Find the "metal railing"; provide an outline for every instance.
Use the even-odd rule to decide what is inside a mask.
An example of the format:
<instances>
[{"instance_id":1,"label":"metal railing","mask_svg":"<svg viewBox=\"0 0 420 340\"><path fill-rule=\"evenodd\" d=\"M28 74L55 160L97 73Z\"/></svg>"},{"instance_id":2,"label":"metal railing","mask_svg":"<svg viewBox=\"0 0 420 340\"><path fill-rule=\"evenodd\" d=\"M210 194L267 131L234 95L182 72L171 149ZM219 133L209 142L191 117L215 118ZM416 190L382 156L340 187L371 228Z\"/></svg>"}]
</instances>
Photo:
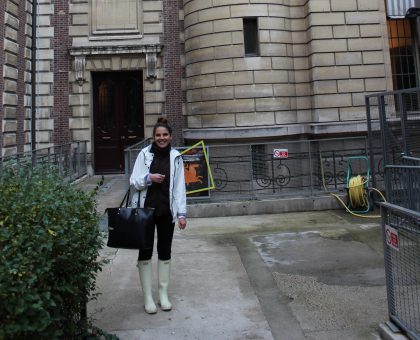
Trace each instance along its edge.
<instances>
[{"instance_id":1,"label":"metal railing","mask_svg":"<svg viewBox=\"0 0 420 340\"><path fill-rule=\"evenodd\" d=\"M348 157L361 156L367 156L367 137L353 137L351 138L341 138L317 140L295 141L287 141L271 143L214 145L206 145L208 153L209 161L216 188L207 196L190 197L213 201L240 199L257 199L271 197L297 196L301 197L317 195L327 192L345 190L346 184L346 165ZM125 149L125 165L127 180L133 169L134 163L139 151L149 143L149 139ZM352 166L352 173L364 175L367 171L365 162L354 162ZM287 149L288 153L287 158L276 158L273 153L277 149Z\"/></svg>"},{"instance_id":2,"label":"metal railing","mask_svg":"<svg viewBox=\"0 0 420 340\"><path fill-rule=\"evenodd\" d=\"M48 147L11 155L0 158L0 174L4 167L8 166L21 167L19 166L29 165L33 166L40 165L52 166L60 172L58 173L70 181L73 181L87 174L87 163L88 159L87 154L87 141L77 141L61 145Z\"/></svg>"},{"instance_id":3,"label":"metal railing","mask_svg":"<svg viewBox=\"0 0 420 340\"><path fill-rule=\"evenodd\" d=\"M384 253L389 316L391 321L398 325L410 338L420 340L420 213L395 205L387 203L382 203L381 208L382 224L384 236Z\"/></svg>"},{"instance_id":4,"label":"metal railing","mask_svg":"<svg viewBox=\"0 0 420 340\"><path fill-rule=\"evenodd\" d=\"M210 193L213 200L242 198L247 199L255 199L273 196L277 197L292 196L311 196L333 191L344 190L346 183L346 162L349 157L367 155L367 142L365 137L298 141L286 141L273 143L209 146L209 153L210 165L217 188ZM364 163L354 164L353 171L362 174L367 173ZM287 157L279 158L274 156L275 150L287 150Z\"/></svg>"},{"instance_id":5,"label":"metal railing","mask_svg":"<svg viewBox=\"0 0 420 340\"><path fill-rule=\"evenodd\" d=\"M374 164L379 161L373 157L379 153L371 151L376 148L374 141L380 138L383 158L382 161L383 166L391 164L402 164L402 156L415 157L420 157L420 88L414 88L397 91L372 94L366 96L366 107L371 159L371 165L373 172L377 168ZM380 131L373 129L373 123L379 119Z\"/></svg>"},{"instance_id":6,"label":"metal railing","mask_svg":"<svg viewBox=\"0 0 420 340\"><path fill-rule=\"evenodd\" d=\"M385 183L387 198L388 202L420 213L420 165L387 165L385 168Z\"/></svg>"},{"instance_id":7,"label":"metal railing","mask_svg":"<svg viewBox=\"0 0 420 340\"><path fill-rule=\"evenodd\" d=\"M151 140L150 138L147 138L135 144L128 147L124 150L125 170L125 174L127 181L127 185L129 185L129 178L133 170L135 162L139 152L145 147L149 145Z\"/></svg>"}]
</instances>

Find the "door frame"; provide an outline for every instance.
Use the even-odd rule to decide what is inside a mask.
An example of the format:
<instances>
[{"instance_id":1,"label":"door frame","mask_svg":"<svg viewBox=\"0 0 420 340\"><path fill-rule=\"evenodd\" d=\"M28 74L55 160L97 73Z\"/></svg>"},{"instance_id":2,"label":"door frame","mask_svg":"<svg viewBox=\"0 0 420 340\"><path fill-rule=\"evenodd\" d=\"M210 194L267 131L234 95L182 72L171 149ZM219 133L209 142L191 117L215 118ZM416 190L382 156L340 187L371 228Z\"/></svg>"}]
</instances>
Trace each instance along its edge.
<instances>
[{"instance_id":1,"label":"door frame","mask_svg":"<svg viewBox=\"0 0 420 340\"><path fill-rule=\"evenodd\" d=\"M122 171L108 171L103 172L101 171L98 173L95 160L96 148L97 147L95 137L96 132L95 121L95 84L94 79L96 74L113 73L117 74L128 73L137 73L141 88L141 95L140 104L142 109L143 121L142 139L144 139L146 129L145 126L145 109L144 102L145 98L144 93L144 69L134 69L132 70L100 70L90 71L90 76L91 84L90 89L91 93L90 97L91 117L91 161L92 167L91 167L93 174L109 175L116 174L123 174L125 171L125 162L123 162L123 167L124 167ZM123 159L125 159L125 153L124 151L127 146L121 149ZM119 131L119 139L122 136L121 131Z\"/></svg>"}]
</instances>

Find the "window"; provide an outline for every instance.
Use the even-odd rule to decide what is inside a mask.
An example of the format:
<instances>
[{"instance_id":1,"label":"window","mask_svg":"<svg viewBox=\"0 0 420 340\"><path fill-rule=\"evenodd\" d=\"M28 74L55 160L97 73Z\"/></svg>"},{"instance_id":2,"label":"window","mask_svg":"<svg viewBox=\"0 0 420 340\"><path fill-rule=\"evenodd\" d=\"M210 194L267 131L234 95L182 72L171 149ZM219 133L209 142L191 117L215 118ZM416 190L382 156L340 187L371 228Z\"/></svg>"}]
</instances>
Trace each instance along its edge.
<instances>
[{"instance_id":1,"label":"window","mask_svg":"<svg viewBox=\"0 0 420 340\"><path fill-rule=\"evenodd\" d=\"M388 33L390 49L391 62L394 90L399 90L417 87L418 83L416 46L415 21L408 19L388 19Z\"/></svg>"},{"instance_id":2,"label":"window","mask_svg":"<svg viewBox=\"0 0 420 340\"><path fill-rule=\"evenodd\" d=\"M258 28L258 23L257 18L244 18L243 21L244 42L245 50L245 56L257 56L259 55L259 51Z\"/></svg>"}]
</instances>

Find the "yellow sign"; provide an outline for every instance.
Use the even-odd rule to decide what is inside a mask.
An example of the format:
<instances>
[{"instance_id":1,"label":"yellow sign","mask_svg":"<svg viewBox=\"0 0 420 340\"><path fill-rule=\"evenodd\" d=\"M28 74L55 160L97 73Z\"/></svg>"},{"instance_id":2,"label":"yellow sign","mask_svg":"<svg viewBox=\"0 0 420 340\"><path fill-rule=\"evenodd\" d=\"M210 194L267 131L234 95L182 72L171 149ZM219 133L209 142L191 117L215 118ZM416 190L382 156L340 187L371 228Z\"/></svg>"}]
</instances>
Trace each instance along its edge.
<instances>
[{"instance_id":1,"label":"yellow sign","mask_svg":"<svg viewBox=\"0 0 420 340\"><path fill-rule=\"evenodd\" d=\"M184 170L187 194L194 194L210 190L215 188L213 177L211 171L208 157L204 141L200 141L192 146L185 149L180 152L183 157L184 165Z\"/></svg>"}]
</instances>

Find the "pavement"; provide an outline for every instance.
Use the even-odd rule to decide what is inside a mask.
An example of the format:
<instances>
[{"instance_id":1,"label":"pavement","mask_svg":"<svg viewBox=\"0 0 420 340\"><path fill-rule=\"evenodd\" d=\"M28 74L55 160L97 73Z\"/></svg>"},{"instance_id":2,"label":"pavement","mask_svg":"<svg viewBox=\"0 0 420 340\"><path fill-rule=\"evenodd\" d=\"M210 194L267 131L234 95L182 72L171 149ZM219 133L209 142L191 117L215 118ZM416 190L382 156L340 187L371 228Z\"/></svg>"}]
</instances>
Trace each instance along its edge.
<instances>
[{"instance_id":1,"label":"pavement","mask_svg":"<svg viewBox=\"0 0 420 340\"><path fill-rule=\"evenodd\" d=\"M99 298L89 303L88 312L96 326L123 339L282 339L340 340L379 339L379 325L387 321L387 302L384 273L381 227L379 219L366 219L354 217L340 210L203 218L189 218L186 231L176 228L172 250L172 270L169 291L173 309L169 312L158 311L156 315L147 315L144 310L136 263L137 251L103 248L101 256L109 260L97 278ZM106 207L118 206L126 189L126 179L122 176L107 176L97 196L98 210L102 214ZM79 184L87 190L94 188L100 178L92 176ZM153 257L155 281L157 258L156 252ZM157 283L153 293L157 300Z\"/></svg>"}]
</instances>

